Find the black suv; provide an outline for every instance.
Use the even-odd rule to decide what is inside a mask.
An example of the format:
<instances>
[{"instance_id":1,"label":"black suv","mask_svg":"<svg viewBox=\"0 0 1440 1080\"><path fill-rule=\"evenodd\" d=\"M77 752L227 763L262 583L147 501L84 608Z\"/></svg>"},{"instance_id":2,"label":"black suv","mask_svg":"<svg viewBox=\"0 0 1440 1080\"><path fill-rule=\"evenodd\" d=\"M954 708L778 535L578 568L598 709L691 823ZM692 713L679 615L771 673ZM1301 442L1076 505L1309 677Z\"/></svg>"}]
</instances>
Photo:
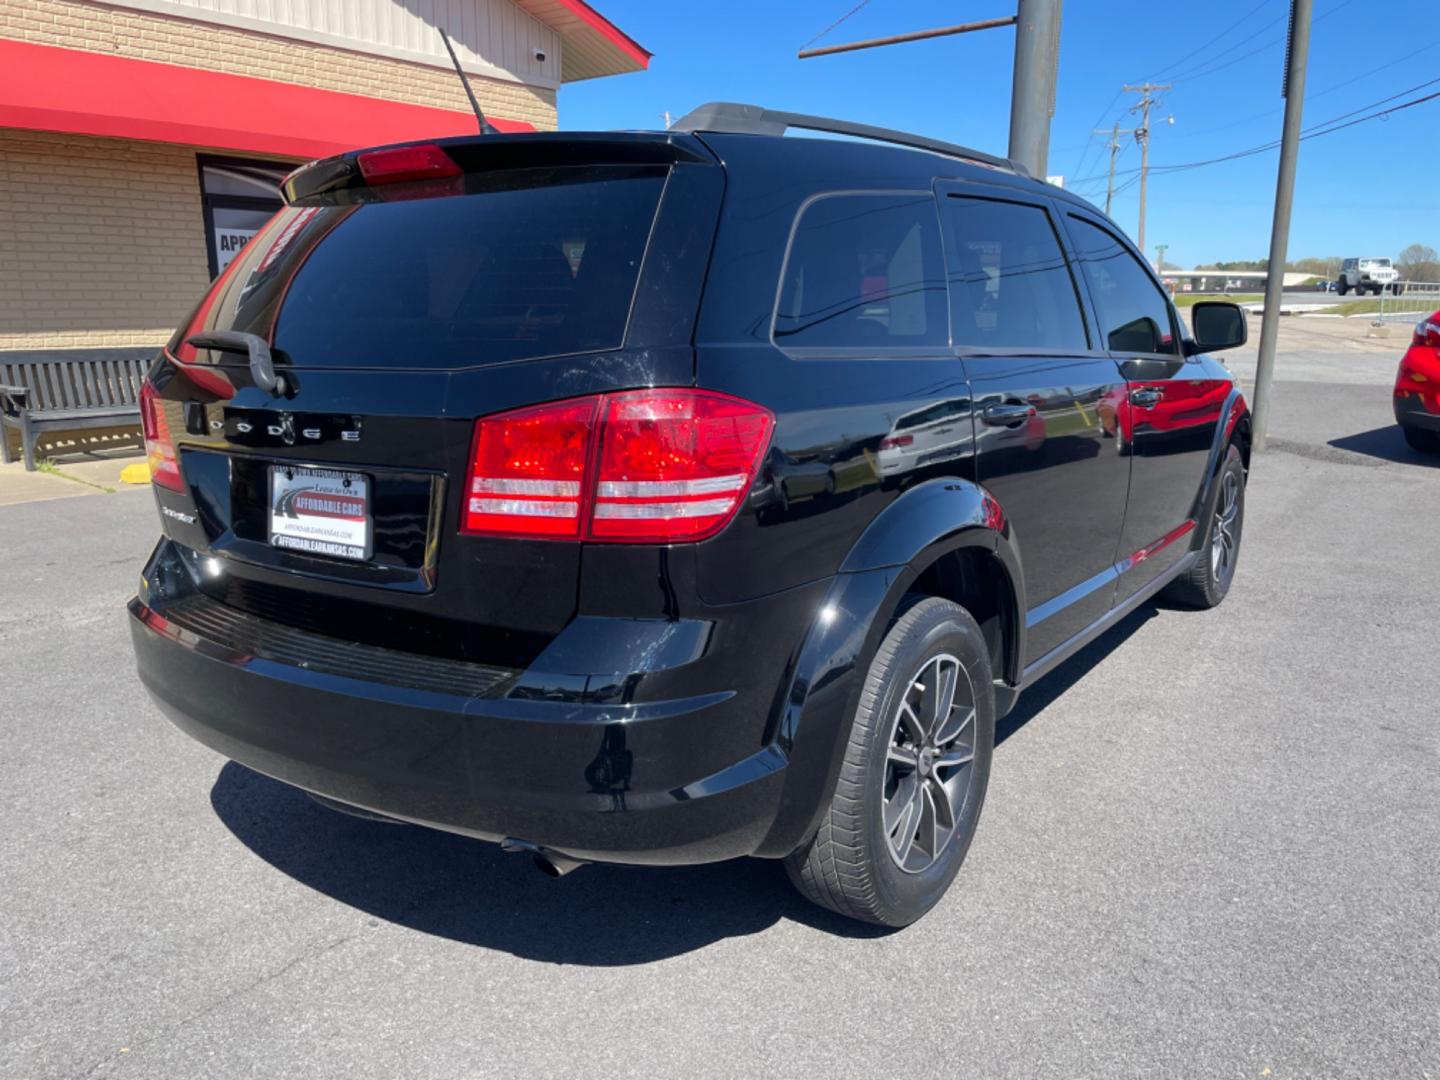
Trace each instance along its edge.
<instances>
[{"instance_id":1,"label":"black suv","mask_svg":"<svg viewBox=\"0 0 1440 1080\"><path fill-rule=\"evenodd\" d=\"M552 875L589 861L671 865L752 855L780 859L807 897L854 918L904 926L938 902L966 856L985 795L996 725L1023 689L1162 588L1188 605L1213 606L1227 594L1240 541L1251 420L1232 375L1204 352L1244 343L1245 319L1232 304L1195 304L1190 337L1144 258L1094 207L996 157L915 136L744 106L710 105L663 133L489 135L350 153L304 166L285 181L286 206L231 264L155 362L142 395L147 447L164 533L128 609L141 679L180 728L232 759L305 790L336 810L438 827L526 851ZM787 128L820 129L868 139L782 137Z\"/></svg>"}]
</instances>

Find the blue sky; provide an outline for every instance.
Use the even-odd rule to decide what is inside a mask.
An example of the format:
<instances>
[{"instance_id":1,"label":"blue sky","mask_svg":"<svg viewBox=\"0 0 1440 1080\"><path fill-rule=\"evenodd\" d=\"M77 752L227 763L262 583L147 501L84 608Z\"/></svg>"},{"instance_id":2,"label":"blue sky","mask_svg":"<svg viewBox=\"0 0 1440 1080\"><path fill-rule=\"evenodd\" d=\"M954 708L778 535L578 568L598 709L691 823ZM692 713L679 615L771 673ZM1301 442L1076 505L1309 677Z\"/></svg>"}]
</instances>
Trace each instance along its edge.
<instances>
[{"instance_id":1,"label":"blue sky","mask_svg":"<svg viewBox=\"0 0 1440 1080\"><path fill-rule=\"evenodd\" d=\"M747 101L913 130L1003 154L1006 150L1014 31L1010 28L802 61L795 51L859 0L736 0L720 5L634 0L594 0L600 10L656 55L648 72L566 86L559 95L562 128L658 128L665 109L676 115L705 100ZM1136 125L1126 109L1135 97L1115 99L1121 84L1150 78L1175 85L1152 115L1151 167L1200 161L1278 140L1282 121L1281 79L1288 0L1066 0L1049 171L1103 205L1106 152L1091 128ZM1440 100L1302 143L1289 256L1396 255L1409 242L1440 247ZM1304 122L1308 128L1440 76L1440 30L1435 0L1316 0ZM1166 261L1183 266L1222 259L1263 258L1267 253L1278 151L1167 175L1151 173L1146 244L1167 243ZM874 0L816 44L828 44L1009 14L1015 0ZM1134 235L1139 191L1133 185L1117 196L1112 214ZM1140 151L1132 142L1118 163L1117 185L1131 179ZM1440 82L1379 107L1440 90Z\"/></svg>"}]
</instances>

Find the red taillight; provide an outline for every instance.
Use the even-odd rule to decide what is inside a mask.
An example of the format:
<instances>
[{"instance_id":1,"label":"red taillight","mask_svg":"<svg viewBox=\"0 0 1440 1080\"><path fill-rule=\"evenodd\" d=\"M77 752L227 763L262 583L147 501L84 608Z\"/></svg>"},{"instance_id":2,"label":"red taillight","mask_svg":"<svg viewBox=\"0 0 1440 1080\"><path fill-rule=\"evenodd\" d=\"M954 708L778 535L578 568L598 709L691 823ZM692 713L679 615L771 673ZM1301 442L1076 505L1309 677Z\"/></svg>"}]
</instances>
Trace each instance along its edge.
<instances>
[{"instance_id":1,"label":"red taillight","mask_svg":"<svg viewBox=\"0 0 1440 1080\"><path fill-rule=\"evenodd\" d=\"M1421 322L1416 325L1413 337L1412 344L1425 346L1440 349L1440 310Z\"/></svg>"},{"instance_id":2,"label":"red taillight","mask_svg":"<svg viewBox=\"0 0 1440 1080\"><path fill-rule=\"evenodd\" d=\"M142 382L139 402L146 453L152 482L157 485L175 491L185 491L180 473L175 447L163 406L149 381Z\"/></svg>"},{"instance_id":3,"label":"red taillight","mask_svg":"<svg viewBox=\"0 0 1440 1080\"><path fill-rule=\"evenodd\" d=\"M596 539L660 542L700 539L714 534L731 519L749 487L774 422L769 412L748 402L726 396L687 390L652 390L610 395L605 400L605 417L590 535Z\"/></svg>"},{"instance_id":4,"label":"red taillight","mask_svg":"<svg viewBox=\"0 0 1440 1080\"><path fill-rule=\"evenodd\" d=\"M598 399L591 397L483 418L477 423L462 528L464 532L567 538L579 537L583 500Z\"/></svg>"},{"instance_id":5,"label":"red taillight","mask_svg":"<svg viewBox=\"0 0 1440 1080\"><path fill-rule=\"evenodd\" d=\"M912 435L899 435L887 436L879 443L879 450L894 449L908 447L912 445L914 440Z\"/></svg>"},{"instance_id":6,"label":"red taillight","mask_svg":"<svg viewBox=\"0 0 1440 1080\"><path fill-rule=\"evenodd\" d=\"M477 424L461 531L481 534L660 543L701 540L716 534L734 515L751 484L773 427L772 414L757 405L724 395L683 389L658 389L582 398L483 418Z\"/></svg>"},{"instance_id":7,"label":"red taillight","mask_svg":"<svg viewBox=\"0 0 1440 1080\"><path fill-rule=\"evenodd\" d=\"M370 185L444 179L461 176L462 171L456 162L447 155L441 147L431 144L423 144L370 151L359 154L357 160L365 181Z\"/></svg>"}]
</instances>

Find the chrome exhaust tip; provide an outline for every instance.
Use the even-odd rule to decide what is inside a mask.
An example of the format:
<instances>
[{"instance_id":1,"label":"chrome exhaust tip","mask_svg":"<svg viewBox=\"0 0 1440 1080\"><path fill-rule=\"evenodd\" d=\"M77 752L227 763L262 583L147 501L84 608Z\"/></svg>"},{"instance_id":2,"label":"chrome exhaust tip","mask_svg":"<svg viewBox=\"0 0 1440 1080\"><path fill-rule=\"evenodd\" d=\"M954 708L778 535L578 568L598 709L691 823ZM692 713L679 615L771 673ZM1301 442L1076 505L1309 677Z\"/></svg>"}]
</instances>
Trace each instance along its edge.
<instances>
[{"instance_id":1,"label":"chrome exhaust tip","mask_svg":"<svg viewBox=\"0 0 1440 1080\"><path fill-rule=\"evenodd\" d=\"M557 878L562 877L585 865L587 861L574 858L542 847L532 842L514 838L505 838L501 843L502 851L513 853L528 853L537 869L548 877Z\"/></svg>"}]
</instances>

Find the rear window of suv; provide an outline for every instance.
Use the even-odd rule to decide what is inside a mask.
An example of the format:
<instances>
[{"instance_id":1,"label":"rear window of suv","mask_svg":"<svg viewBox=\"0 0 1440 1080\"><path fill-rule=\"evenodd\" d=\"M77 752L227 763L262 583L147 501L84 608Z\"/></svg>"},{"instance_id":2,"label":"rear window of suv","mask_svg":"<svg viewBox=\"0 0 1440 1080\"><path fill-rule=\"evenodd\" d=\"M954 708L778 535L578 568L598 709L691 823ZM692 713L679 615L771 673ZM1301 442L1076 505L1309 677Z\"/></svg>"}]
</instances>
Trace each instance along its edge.
<instances>
[{"instance_id":1,"label":"rear window of suv","mask_svg":"<svg viewBox=\"0 0 1440 1080\"><path fill-rule=\"evenodd\" d=\"M263 308L284 287L273 342L294 366L453 368L619 348L623 343L637 280L665 180L664 168L590 167L580 169L519 170L466 177L466 193L443 197L374 199L351 205L286 210L254 243L233 281L219 281L206 328L266 329L243 324L265 319ZM292 214L301 229L286 227Z\"/></svg>"}]
</instances>

